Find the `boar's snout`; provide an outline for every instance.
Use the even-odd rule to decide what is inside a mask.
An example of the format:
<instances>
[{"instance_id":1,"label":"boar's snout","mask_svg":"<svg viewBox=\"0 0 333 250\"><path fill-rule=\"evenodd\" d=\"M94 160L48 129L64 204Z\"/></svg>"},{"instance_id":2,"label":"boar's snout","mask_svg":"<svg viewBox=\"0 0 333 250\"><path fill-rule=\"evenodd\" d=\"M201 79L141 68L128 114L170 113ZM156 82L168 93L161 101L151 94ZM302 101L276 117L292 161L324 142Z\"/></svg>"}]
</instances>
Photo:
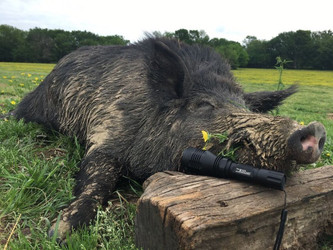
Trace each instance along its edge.
<instances>
[{"instance_id":1,"label":"boar's snout","mask_svg":"<svg viewBox=\"0 0 333 250\"><path fill-rule=\"evenodd\" d=\"M317 122L312 122L307 126L300 129L294 132L289 138L287 142L287 146L290 157L294 160L299 164L307 164L315 162L320 156L323 150L326 138L326 132L325 128L321 123Z\"/></svg>"}]
</instances>

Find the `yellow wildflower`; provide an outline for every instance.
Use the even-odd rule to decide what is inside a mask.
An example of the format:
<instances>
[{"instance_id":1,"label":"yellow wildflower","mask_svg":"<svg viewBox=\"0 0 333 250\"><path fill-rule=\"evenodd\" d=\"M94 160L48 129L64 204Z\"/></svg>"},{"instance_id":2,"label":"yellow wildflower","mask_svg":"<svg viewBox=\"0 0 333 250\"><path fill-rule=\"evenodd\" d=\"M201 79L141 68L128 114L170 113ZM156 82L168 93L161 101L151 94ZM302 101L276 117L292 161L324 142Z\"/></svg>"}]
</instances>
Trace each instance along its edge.
<instances>
[{"instance_id":1,"label":"yellow wildflower","mask_svg":"<svg viewBox=\"0 0 333 250\"><path fill-rule=\"evenodd\" d=\"M27 76L30 77L32 76L29 72Z\"/></svg>"},{"instance_id":2,"label":"yellow wildflower","mask_svg":"<svg viewBox=\"0 0 333 250\"><path fill-rule=\"evenodd\" d=\"M26 74L23 72L20 74L23 76Z\"/></svg>"},{"instance_id":3,"label":"yellow wildflower","mask_svg":"<svg viewBox=\"0 0 333 250\"><path fill-rule=\"evenodd\" d=\"M35 77L35 81L36 81L40 78L37 77Z\"/></svg>"},{"instance_id":4,"label":"yellow wildflower","mask_svg":"<svg viewBox=\"0 0 333 250\"><path fill-rule=\"evenodd\" d=\"M1 90L1 94L4 94L5 93L4 90Z\"/></svg>"},{"instance_id":5,"label":"yellow wildflower","mask_svg":"<svg viewBox=\"0 0 333 250\"><path fill-rule=\"evenodd\" d=\"M301 125L304 125L304 122L302 121L298 123Z\"/></svg>"},{"instance_id":6,"label":"yellow wildflower","mask_svg":"<svg viewBox=\"0 0 333 250\"><path fill-rule=\"evenodd\" d=\"M11 76L12 80L13 79L17 78L15 76Z\"/></svg>"},{"instance_id":7,"label":"yellow wildflower","mask_svg":"<svg viewBox=\"0 0 333 250\"><path fill-rule=\"evenodd\" d=\"M6 118L3 119L5 120L3 121L8 122L8 119Z\"/></svg>"},{"instance_id":8,"label":"yellow wildflower","mask_svg":"<svg viewBox=\"0 0 333 250\"><path fill-rule=\"evenodd\" d=\"M3 76L4 79L7 79L7 76Z\"/></svg>"},{"instance_id":9,"label":"yellow wildflower","mask_svg":"<svg viewBox=\"0 0 333 250\"><path fill-rule=\"evenodd\" d=\"M15 105L16 103L14 100L10 102L12 105Z\"/></svg>"},{"instance_id":10,"label":"yellow wildflower","mask_svg":"<svg viewBox=\"0 0 333 250\"><path fill-rule=\"evenodd\" d=\"M24 83L20 83L19 85L20 87L24 87Z\"/></svg>"},{"instance_id":11,"label":"yellow wildflower","mask_svg":"<svg viewBox=\"0 0 333 250\"><path fill-rule=\"evenodd\" d=\"M203 130L201 131L203 136L204 142L208 142L207 141L209 137L207 132Z\"/></svg>"},{"instance_id":12,"label":"yellow wildflower","mask_svg":"<svg viewBox=\"0 0 333 250\"><path fill-rule=\"evenodd\" d=\"M10 80L8 81L12 83L13 81L14 80Z\"/></svg>"},{"instance_id":13,"label":"yellow wildflower","mask_svg":"<svg viewBox=\"0 0 333 250\"><path fill-rule=\"evenodd\" d=\"M331 156L330 153L327 153L326 156L329 157Z\"/></svg>"}]
</instances>

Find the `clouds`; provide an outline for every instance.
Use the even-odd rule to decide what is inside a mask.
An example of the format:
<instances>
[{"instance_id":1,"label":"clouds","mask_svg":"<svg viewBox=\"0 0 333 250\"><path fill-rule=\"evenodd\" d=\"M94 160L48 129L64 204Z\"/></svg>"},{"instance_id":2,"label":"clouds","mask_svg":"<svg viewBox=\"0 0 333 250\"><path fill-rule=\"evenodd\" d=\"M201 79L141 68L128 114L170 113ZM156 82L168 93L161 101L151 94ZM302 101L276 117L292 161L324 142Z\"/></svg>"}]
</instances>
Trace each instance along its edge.
<instances>
[{"instance_id":1,"label":"clouds","mask_svg":"<svg viewBox=\"0 0 333 250\"><path fill-rule=\"evenodd\" d=\"M144 32L162 31L174 31L181 28L201 30L205 30L210 37L219 37L241 42L247 35L253 35L261 39L270 39L282 32L300 29L306 29L317 31L332 29L333 21L329 10L333 8L329 0L317 0L316 2L282 0L277 1L257 0L248 1L244 0L223 1L173 0L166 1L148 0L116 0L96 0L92 1L76 0L0 0L0 24L8 24L24 30L36 27L53 29L76 30L86 30L102 35L122 35L127 39L135 41L143 37Z\"/></svg>"}]
</instances>

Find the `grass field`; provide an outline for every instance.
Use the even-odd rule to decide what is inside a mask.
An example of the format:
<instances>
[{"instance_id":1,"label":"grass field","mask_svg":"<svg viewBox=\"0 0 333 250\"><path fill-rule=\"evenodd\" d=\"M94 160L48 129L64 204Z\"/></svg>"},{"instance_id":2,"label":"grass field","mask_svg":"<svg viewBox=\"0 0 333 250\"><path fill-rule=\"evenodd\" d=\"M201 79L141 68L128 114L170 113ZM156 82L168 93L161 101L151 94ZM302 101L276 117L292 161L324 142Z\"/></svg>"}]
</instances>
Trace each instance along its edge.
<instances>
[{"instance_id":1,"label":"grass field","mask_svg":"<svg viewBox=\"0 0 333 250\"><path fill-rule=\"evenodd\" d=\"M285 69L283 72L283 81L287 84L298 84L302 86L324 86L333 87L333 71L327 71L305 70L295 70ZM248 84L259 83L259 82L267 84L277 84L278 75L277 70L273 69L239 69L234 71L233 71L235 76L242 82Z\"/></svg>"},{"instance_id":2,"label":"grass field","mask_svg":"<svg viewBox=\"0 0 333 250\"><path fill-rule=\"evenodd\" d=\"M55 240L47 238L47 231L52 219L56 218L60 210L72 199L73 177L82 156L82 149L74 140L56 133L47 133L42 127L35 124L27 124L10 119L0 121L0 248L17 249L61 249ZM299 92L287 100L279 110L280 114L290 117L304 124L314 120L322 122L326 127L328 134L328 139L321 160L315 166L333 165L333 71L301 71L285 70L283 76L283 82L287 85L299 83ZM140 196L140 187L133 181L124 179L124 185L120 187L106 209L99 209L96 221L91 225L74 233L67 241L67 249L135 249L133 238L133 220L135 213L135 206L129 201ZM53 68L53 64L32 64L0 63L0 113L4 114L13 109L25 94L35 88ZM278 77L277 70L241 69L233 72L237 81L243 85L246 91L275 90Z\"/></svg>"}]
</instances>

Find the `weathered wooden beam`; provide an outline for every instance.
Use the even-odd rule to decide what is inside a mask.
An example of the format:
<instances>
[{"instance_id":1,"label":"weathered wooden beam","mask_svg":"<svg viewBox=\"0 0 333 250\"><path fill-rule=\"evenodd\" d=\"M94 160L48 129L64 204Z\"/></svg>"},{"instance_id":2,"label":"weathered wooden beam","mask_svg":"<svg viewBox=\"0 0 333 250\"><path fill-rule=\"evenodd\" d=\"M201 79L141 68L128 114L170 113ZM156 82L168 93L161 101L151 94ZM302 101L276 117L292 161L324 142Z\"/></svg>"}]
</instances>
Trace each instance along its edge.
<instances>
[{"instance_id":1,"label":"weathered wooden beam","mask_svg":"<svg viewBox=\"0 0 333 250\"><path fill-rule=\"evenodd\" d=\"M275 240L279 226L281 211L284 205L284 192L233 180L219 179L210 177L186 175L178 172L162 172L154 175L147 180L144 185L145 190L138 202L136 221L136 245L145 249L273 249ZM327 166L299 172L288 178L286 188L288 217L282 242L281 249L313 249L316 245L318 234L328 229L332 230L333 214L333 166Z\"/></svg>"}]
</instances>

